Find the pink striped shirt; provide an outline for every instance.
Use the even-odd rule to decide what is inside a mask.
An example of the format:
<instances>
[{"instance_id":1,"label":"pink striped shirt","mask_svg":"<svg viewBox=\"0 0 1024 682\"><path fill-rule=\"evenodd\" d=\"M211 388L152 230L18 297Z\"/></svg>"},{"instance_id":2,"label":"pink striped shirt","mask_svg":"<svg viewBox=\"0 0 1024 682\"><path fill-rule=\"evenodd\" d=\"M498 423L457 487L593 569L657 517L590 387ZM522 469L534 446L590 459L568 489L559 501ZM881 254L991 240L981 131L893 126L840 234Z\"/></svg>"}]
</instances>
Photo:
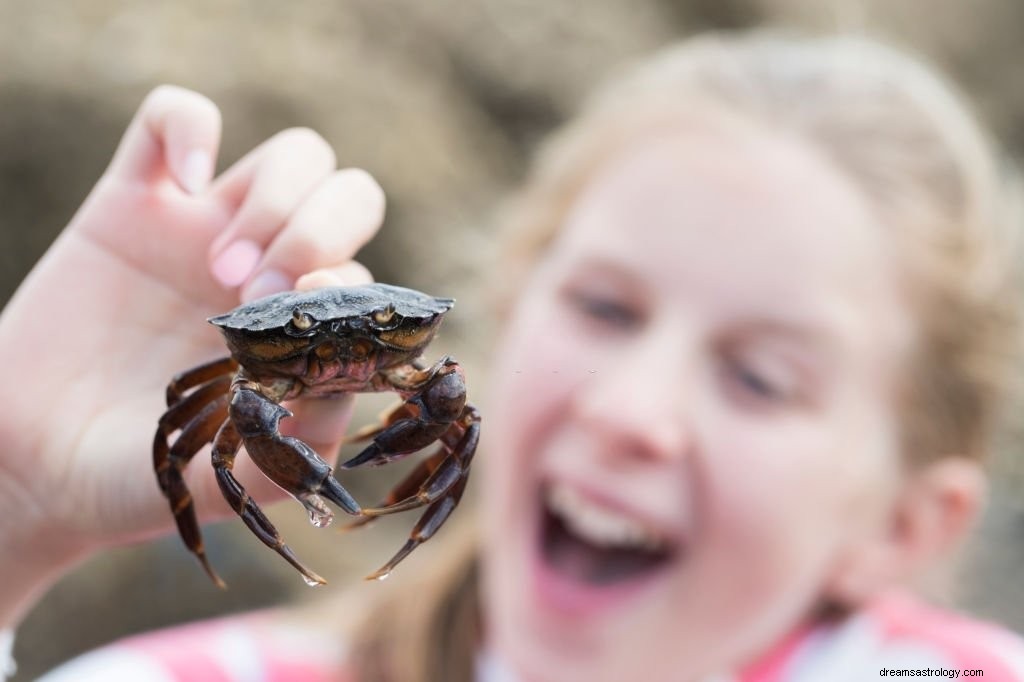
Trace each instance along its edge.
<instances>
[{"instance_id":1,"label":"pink striped shirt","mask_svg":"<svg viewBox=\"0 0 1024 682\"><path fill-rule=\"evenodd\" d=\"M820 625L791 633L752 665L740 670L713 677L705 682L859 682L890 679L983 679L987 682L1024 682L1024 640L1002 628L927 605L906 595L893 593L878 599L860 612L836 624ZM155 682L355 682L344 669L344 646L315 627L285 618L271 611L197 623L128 638L74 660L42 678L39 682L116 682L120 680L145 680ZM488 660L477 668L480 682L515 681L498 661Z\"/></svg>"}]
</instances>

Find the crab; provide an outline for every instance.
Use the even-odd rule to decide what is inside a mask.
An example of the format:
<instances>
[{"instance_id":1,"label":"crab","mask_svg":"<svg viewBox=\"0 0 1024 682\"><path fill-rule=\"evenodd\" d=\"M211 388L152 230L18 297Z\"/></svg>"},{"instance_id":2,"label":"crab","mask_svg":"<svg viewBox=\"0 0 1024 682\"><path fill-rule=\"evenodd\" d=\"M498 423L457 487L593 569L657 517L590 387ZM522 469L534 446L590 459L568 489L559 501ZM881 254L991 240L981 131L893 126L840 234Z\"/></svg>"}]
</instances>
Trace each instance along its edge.
<instances>
[{"instance_id":1,"label":"crab","mask_svg":"<svg viewBox=\"0 0 1024 682\"><path fill-rule=\"evenodd\" d=\"M191 496L183 477L183 470L198 451L212 442L212 465L223 496L252 532L300 572L307 584L315 586L327 581L303 565L233 474L233 464L242 445L257 467L273 482L296 498L305 508L313 525L324 528L334 517L327 500L357 519L351 526L364 525L378 516L426 507L401 550L367 579L382 579L413 550L434 535L458 504L467 482L480 431L480 413L466 401L465 376L459 364L446 355L431 366L420 358L454 301L385 283L274 294L209 319L222 333L231 355L174 375L166 390L167 411L160 417L153 444L153 462L160 489L168 500L182 540L217 586L226 587L207 559ZM302 440L279 434L279 421L293 414L280 403L302 397L330 398L352 393L395 391L403 401L382 416L381 423L358 431L348 442L371 441L360 453L340 466L345 469L363 465L382 465L439 443L376 507L363 509L335 477L332 467Z\"/></svg>"}]
</instances>

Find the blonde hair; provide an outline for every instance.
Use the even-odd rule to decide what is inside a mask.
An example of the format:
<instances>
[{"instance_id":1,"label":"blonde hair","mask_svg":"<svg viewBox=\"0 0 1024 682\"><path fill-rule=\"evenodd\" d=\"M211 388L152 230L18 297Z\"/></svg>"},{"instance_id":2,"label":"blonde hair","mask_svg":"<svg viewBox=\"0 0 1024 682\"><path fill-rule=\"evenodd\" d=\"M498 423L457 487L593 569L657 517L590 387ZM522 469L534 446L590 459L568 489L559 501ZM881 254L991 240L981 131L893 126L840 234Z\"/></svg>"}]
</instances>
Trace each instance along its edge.
<instances>
[{"instance_id":1,"label":"blonde hair","mask_svg":"<svg viewBox=\"0 0 1024 682\"><path fill-rule=\"evenodd\" d=\"M1018 204L988 140L951 87L925 67L906 55L863 38L798 39L756 33L701 37L669 49L600 91L579 116L546 145L527 183L505 210L509 236L502 255L509 267L500 286L512 291L557 233L572 202L597 168L629 143L661 126L677 124L682 113L702 106L721 116L738 116L771 129L801 136L825 153L869 197L902 258L918 318L919 347L908 373L902 407L908 462L919 462L947 455L985 456L1017 373L1019 339L1017 227ZM417 583L415 595L392 594L358 633L356 644L361 681L467 679L479 634L474 551L457 551L458 560L439 567L433 577ZM409 618L410 603L427 604L423 617ZM392 665L390 674L381 672L383 663ZM460 636L450 636L455 622Z\"/></svg>"},{"instance_id":2,"label":"blonde hair","mask_svg":"<svg viewBox=\"0 0 1024 682\"><path fill-rule=\"evenodd\" d=\"M982 459L989 451L1016 383L1020 345L1019 198L989 141L953 88L921 63L900 52L863 37L835 37L805 39L762 33L705 36L666 50L601 91L545 150L524 188L507 209L509 280L522 277L557 232L575 195L596 169L628 144L667 126L680 126L694 110L752 123L770 131L798 136L824 153L868 198L894 244L917 319L918 346L900 393L906 462L919 463L950 454Z\"/></svg>"}]
</instances>

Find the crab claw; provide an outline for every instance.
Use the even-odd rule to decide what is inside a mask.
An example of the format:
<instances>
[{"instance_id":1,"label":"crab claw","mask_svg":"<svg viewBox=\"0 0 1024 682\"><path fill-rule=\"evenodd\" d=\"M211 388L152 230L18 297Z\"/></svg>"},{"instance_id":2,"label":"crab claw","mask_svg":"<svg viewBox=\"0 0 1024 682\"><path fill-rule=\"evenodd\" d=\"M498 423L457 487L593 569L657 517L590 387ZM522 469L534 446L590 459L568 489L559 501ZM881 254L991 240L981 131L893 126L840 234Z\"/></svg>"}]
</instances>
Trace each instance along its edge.
<instances>
[{"instance_id":1,"label":"crab claw","mask_svg":"<svg viewBox=\"0 0 1024 682\"><path fill-rule=\"evenodd\" d=\"M386 463L388 459L384 458L383 461L374 461L382 458L382 452L380 447L376 443L372 443L357 455L339 465L343 469L351 469L362 465L372 461L378 465Z\"/></svg>"},{"instance_id":2,"label":"crab claw","mask_svg":"<svg viewBox=\"0 0 1024 682\"><path fill-rule=\"evenodd\" d=\"M285 417L291 417L293 413L281 405L265 398L257 392L249 389L236 390L232 402L232 416L236 429L243 438L248 438L276 433L280 420Z\"/></svg>"},{"instance_id":3,"label":"crab claw","mask_svg":"<svg viewBox=\"0 0 1024 682\"><path fill-rule=\"evenodd\" d=\"M408 418L398 420L380 432L364 450L341 465L342 469L350 469L365 464L379 466L402 458L424 448L439 439L450 427L457 415L450 419L428 422L421 418Z\"/></svg>"}]
</instances>

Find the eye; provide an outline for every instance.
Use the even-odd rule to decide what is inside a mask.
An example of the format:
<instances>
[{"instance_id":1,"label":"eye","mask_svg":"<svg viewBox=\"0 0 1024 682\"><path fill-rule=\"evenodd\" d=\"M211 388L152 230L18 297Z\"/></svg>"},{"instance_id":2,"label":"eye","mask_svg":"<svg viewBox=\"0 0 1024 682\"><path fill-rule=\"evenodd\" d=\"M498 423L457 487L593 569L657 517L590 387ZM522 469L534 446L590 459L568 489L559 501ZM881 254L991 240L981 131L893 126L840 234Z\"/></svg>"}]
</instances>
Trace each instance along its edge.
<instances>
[{"instance_id":1,"label":"eye","mask_svg":"<svg viewBox=\"0 0 1024 682\"><path fill-rule=\"evenodd\" d=\"M395 314L395 309L393 305L389 303L384 309L375 311L373 314L373 320L379 325L384 325L391 321Z\"/></svg>"},{"instance_id":2,"label":"eye","mask_svg":"<svg viewBox=\"0 0 1024 682\"><path fill-rule=\"evenodd\" d=\"M302 312L297 308L293 310L292 321L293 326L301 331L304 331L308 329L312 326L313 322L312 318L307 314Z\"/></svg>"},{"instance_id":3,"label":"eye","mask_svg":"<svg viewBox=\"0 0 1024 682\"><path fill-rule=\"evenodd\" d=\"M309 314L302 312L298 307L293 310L291 321L290 321L292 328L300 332L304 332L310 330L314 325L316 321Z\"/></svg>"},{"instance_id":4,"label":"eye","mask_svg":"<svg viewBox=\"0 0 1024 682\"><path fill-rule=\"evenodd\" d=\"M753 406L779 406L791 402L797 392L790 382L769 372L754 367L751 363L736 359L725 360L723 371L726 390L741 402Z\"/></svg>"},{"instance_id":5,"label":"eye","mask_svg":"<svg viewBox=\"0 0 1024 682\"><path fill-rule=\"evenodd\" d=\"M754 395L764 398L773 398L781 394L767 379L756 372L741 365L733 369L734 377L738 384L745 390Z\"/></svg>"},{"instance_id":6,"label":"eye","mask_svg":"<svg viewBox=\"0 0 1024 682\"><path fill-rule=\"evenodd\" d=\"M613 296L579 291L571 291L568 296L570 304L586 318L603 326L619 329L630 329L639 325L642 321L642 313L633 305Z\"/></svg>"}]
</instances>

